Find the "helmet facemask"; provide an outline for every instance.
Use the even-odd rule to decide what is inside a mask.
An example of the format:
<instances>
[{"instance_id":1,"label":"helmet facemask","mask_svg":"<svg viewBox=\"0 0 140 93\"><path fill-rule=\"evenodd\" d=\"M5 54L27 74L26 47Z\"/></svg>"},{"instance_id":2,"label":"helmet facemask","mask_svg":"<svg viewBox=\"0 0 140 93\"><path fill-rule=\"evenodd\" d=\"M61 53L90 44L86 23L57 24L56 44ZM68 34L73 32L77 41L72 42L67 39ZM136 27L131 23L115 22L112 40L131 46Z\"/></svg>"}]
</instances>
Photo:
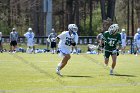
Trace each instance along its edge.
<instances>
[{"instance_id":1,"label":"helmet facemask","mask_svg":"<svg viewBox=\"0 0 140 93\"><path fill-rule=\"evenodd\" d=\"M75 25L77 24L69 24L68 26L68 30L72 32L73 34L77 33L78 29L79 28Z\"/></svg>"},{"instance_id":2,"label":"helmet facemask","mask_svg":"<svg viewBox=\"0 0 140 93\"><path fill-rule=\"evenodd\" d=\"M109 28L108 30L111 35L112 35L116 34L119 30L119 28L118 24L112 24Z\"/></svg>"}]
</instances>

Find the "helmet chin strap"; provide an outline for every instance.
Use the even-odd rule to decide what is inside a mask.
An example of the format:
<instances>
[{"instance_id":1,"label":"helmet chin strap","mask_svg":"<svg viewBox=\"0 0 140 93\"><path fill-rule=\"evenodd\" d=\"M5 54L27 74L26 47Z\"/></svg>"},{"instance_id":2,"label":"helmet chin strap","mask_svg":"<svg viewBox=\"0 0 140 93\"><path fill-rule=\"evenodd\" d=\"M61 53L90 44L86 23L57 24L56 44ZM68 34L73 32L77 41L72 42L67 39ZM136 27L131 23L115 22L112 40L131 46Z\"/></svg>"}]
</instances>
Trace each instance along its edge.
<instances>
[{"instance_id":1,"label":"helmet chin strap","mask_svg":"<svg viewBox=\"0 0 140 93\"><path fill-rule=\"evenodd\" d=\"M69 29L69 32L75 35L75 32L73 30Z\"/></svg>"},{"instance_id":2,"label":"helmet chin strap","mask_svg":"<svg viewBox=\"0 0 140 93\"><path fill-rule=\"evenodd\" d=\"M72 32L75 36L76 32L73 31Z\"/></svg>"}]
</instances>

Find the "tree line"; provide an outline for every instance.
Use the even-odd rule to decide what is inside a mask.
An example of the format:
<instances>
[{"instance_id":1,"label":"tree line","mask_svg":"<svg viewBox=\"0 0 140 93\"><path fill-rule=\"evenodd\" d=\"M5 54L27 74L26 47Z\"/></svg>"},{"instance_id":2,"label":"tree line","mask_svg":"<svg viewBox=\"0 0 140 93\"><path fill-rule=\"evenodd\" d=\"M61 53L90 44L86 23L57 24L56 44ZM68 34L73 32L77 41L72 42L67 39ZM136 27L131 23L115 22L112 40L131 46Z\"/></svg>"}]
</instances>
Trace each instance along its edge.
<instances>
[{"instance_id":1,"label":"tree line","mask_svg":"<svg viewBox=\"0 0 140 93\"><path fill-rule=\"evenodd\" d=\"M107 22L105 21L109 18L111 23L114 22L119 23L119 20L123 20L125 22L120 22L121 26L122 26L129 30L133 28L131 27L127 28L126 25L126 20L128 22L129 20L129 26L131 25L132 18L131 20L132 12L131 13L132 5L132 1L133 1L134 7L134 13L135 15L134 18L138 19L133 21L136 23L136 24L134 28L138 27L140 24L140 8L139 6L140 2L139 0L53 0L53 17L52 15L53 22L52 26L58 33L62 31L67 30L67 26L69 23L73 23L77 24L79 28L79 32L77 32L81 35L88 36L93 36L98 34L101 30L105 30L107 26ZM11 31L12 27L16 27L19 32L21 35L26 31L28 27L32 27L36 35L40 36L44 36L46 35L45 26L46 22L45 21L46 14L43 11L43 0L1 0L0 3L0 29L6 36ZM120 6L126 13L124 19L119 18L119 16L123 16L123 14L118 14L116 7ZM127 9L130 8L129 11L129 15L127 15ZM129 7L127 6L130 5Z\"/></svg>"}]
</instances>

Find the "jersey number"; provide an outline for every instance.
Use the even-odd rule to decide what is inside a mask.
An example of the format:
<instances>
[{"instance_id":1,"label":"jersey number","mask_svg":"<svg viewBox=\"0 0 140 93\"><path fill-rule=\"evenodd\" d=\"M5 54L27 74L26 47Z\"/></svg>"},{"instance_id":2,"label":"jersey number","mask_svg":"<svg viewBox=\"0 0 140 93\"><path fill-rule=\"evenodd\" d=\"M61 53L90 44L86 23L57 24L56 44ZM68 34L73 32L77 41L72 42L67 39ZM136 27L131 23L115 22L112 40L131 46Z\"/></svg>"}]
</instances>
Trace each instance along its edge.
<instances>
[{"instance_id":1,"label":"jersey number","mask_svg":"<svg viewBox=\"0 0 140 93\"><path fill-rule=\"evenodd\" d=\"M116 41L111 40L110 42L109 40L109 46L114 46L115 42Z\"/></svg>"},{"instance_id":2,"label":"jersey number","mask_svg":"<svg viewBox=\"0 0 140 93\"><path fill-rule=\"evenodd\" d=\"M29 38L32 38L32 34L29 34Z\"/></svg>"},{"instance_id":3,"label":"jersey number","mask_svg":"<svg viewBox=\"0 0 140 93\"><path fill-rule=\"evenodd\" d=\"M140 40L140 35L138 35L138 40Z\"/></svg>"},{"instance_id":4,"label":"jersey number","mask_svg":"<svg viewBox=\"0 0 140 93\"><path fill-rule=\"evenodd\" d=\"M122 35L122 39L125 39L125 35Z\"/></svg>"}]
</instances>

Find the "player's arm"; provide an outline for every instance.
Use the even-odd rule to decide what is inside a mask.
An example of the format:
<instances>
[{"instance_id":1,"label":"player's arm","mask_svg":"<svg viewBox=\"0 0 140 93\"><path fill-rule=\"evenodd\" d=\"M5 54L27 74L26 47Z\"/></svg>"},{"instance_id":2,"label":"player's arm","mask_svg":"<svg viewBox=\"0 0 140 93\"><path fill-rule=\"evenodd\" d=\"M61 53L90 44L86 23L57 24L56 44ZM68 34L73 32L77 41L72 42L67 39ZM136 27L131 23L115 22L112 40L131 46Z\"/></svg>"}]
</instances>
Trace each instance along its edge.
<instances>
[{"instance_id":1,"label":"player's arm","mask_svg":"<svg viewBox=\"0 0 140 93\"><path fill-rule=\"evenodd\" d=\"M51 32L48 37L49 40L47 41L51 41Z\"/></svg>"},{"instance_id":2,"label":"player's arm","mask_svg":"<svg viewBox=\"0 0 140 93\"><path fill-rule=\"evenodd\" d=\"M102 46L104 45L106 38L105 33L103 33L101 37L101 40L99 41L99 45Z\"/></svg>"},{"instance_id":3,"label":"player's arm","mask_svg":"<svg viewBox=\"0 0 140 93\"><path fill-rule=\"evenodd\" d=\"M74 36L71 43L72 46L76 46L78 43L78 39L79 37L77 33L73 34L73 36Z\"/></svg>"},{"instance_id":4,"label":"player's arm","mask_svg":"<svg viewBox=\"0 0 140 93\"><path fill-rule=\"evenodd\" d=\"M55 38L59 40L60 39L64 39L66 35L65 36L66 31L64 31Z\"/></svg>"},{"instance_id":5,"label":"player's arm","mask_svg":"<svg viewBox=\"0 0 140 93\"><path fill-rule=\"evenodd\" d=\"M118 34L118 45L116 49L119 50L120 50L122 46L121 36L122 35Z\"/></svg>"},{"instance_id":6,"label":"player's arm","mask_svg":"<svg viewBox=\"0 0 140 93\"><path fill-rule=\"evenodd\" d=\"M25 33L24 36L25 37L27 38L27 35L29 34Z\"/></svg>"},{"instance_id":7,"label":"player's arm","mask_svg":"<svg viewBox=\"0 0 140 93\"><path fill-rule=\"evenodd\" d=\"M117 39L118 39L117 45L115 50L112 51L113 54L117 54L118 57L119 53L120 48L121 50L122 44L121 39L121 35L119 34Z\"/></svg>"}]
</instances>

